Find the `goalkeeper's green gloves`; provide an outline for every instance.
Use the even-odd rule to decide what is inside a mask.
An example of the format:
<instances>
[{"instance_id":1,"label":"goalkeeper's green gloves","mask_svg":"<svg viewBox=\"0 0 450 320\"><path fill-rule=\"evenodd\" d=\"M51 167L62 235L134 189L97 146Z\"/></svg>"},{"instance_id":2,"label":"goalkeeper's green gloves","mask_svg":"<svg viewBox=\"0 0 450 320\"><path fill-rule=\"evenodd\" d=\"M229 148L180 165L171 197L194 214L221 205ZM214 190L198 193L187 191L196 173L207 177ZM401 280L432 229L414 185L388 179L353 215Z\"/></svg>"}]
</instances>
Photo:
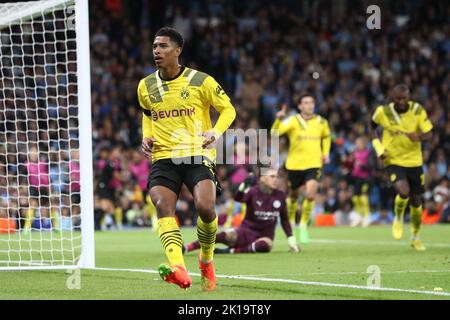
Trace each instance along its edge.
<instances>
[{"instance_id":1,"label":"goalkeeper's green gloves","mask_svg":"<svg viewBox=\"0 0 450 320\"><path fill-rule=\"evenodd\" d=\"M239 186L238 190L242 192L243 192L252 185L254 179L254 175L253 173L249 173L242 183Z\"/></svg>"},{"instance_id":2,"label":"goalkeeper's green gloves","mask_svg":"<svg viewBox=\"0 0 450 320\"><path fill-rule=\"evenodd\" d=\"M292 252L300 252L300 250L297 244L296 240L294 236L291 236L287 238L289 249Z\"/></svg>"}]
</instances>

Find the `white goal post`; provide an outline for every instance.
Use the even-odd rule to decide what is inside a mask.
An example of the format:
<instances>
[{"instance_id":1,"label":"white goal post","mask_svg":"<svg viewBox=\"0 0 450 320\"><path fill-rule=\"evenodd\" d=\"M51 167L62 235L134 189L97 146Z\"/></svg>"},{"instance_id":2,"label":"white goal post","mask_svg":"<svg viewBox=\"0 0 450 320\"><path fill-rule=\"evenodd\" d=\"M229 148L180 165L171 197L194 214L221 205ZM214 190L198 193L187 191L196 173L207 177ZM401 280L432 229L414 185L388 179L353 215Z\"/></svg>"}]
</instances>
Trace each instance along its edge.
<instances>
[{"instance_id":1,"label":"white goal post","mask_svg":"<svg viewBox=\"0 0 450 320\"><path fill-rule=\"evenodd\" d=\"M91 117L89 30L88 0L42 0L37 1L0 3L0 270L66 269L81 268L95 268L94 236L93 173Z\"/></svg>"}]
</instances>

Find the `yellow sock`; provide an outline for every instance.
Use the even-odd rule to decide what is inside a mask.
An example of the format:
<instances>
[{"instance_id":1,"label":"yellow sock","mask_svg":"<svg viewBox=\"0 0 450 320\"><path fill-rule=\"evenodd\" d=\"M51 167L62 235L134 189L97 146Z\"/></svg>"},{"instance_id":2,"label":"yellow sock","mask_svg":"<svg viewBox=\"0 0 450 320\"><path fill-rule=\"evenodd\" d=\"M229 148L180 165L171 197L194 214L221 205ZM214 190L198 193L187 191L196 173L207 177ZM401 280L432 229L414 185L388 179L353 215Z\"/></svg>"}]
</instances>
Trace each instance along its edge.
<instances>
[{"instance_id":1,"label":"yellow sock","mask_svg":"<svg viewBox=\"0 0 450 320\"><path fill-rule=\"evenodd\" d=\"M59 229L58 212L56 209L52 209L51 212L52 229L55 230Z\"/></svg>"},{"instance_id":2,"label":"yellow sock","mask_svg":"<svg viewBox=\"0 0 450 320\"><path fill-rule=\"evenodd\" d=\"M122 226L123 216L123 212L122 208L119 207L115 209L114 214L115 219L116 223L116 224L120 229Z\"/></svg>"},{"instance_id":3,"label":"yellow sock","mask_svg":"<svg viewBox=\"0 0 450 320\"><path fill-rule=\"evenodd\" d=\"M406 206L409 200L409 198L405 198L399 197L401 196L397 194L395 198L394 205L394 211L396 218L400 218L402 221Z\"/></svg>"},{"instance_id":4,"label":"yellow sock","mask_svg":"<svg viewBox=\"0 0 450 320\"><path fill-rule=\"evenodd\" d=\"M216 235L218 226L218 221L217 216L211 223L206 223L199 217L197 220L197 236L200 244L201 250L200 257L203 262L208 262L212 260L215 246Z\"/></svg>"},{"instance_id":5,"label":"yellow sock","mask_svg":"<svg viewBox=\"0 0 450 320\"><path fill-rule=\"evenodd\" d=\"M100 225L102 230L105 228L106 228L106 216L107 214L108 213L104 212L100 221Z\"/></svg>"},{"instance_id":6,"label":"yellow sock","mask_svg":"<svg viewBox=\"0 0 450 320\"><path fill-rule=\"evenodd\" d=\"M26 230L31 230L32 222L32 220L34 216L34 210L35 209L31 208L30 209L26 211L25 223L23 229Z\"/></svg>"},{"instance_id":7,"label":"yellow sock","mask_svg":"<svg viewBox=\"0 0 450 320\"><path fill-rule=\"evenodd\" d=\"M226 213L227 211L227 219L224 225L225 228L227 229L232 227L232 222L234 210L234 202L235 201L231 200L227 202Z\"/></svg>"},{"instance_id":8,"label":"yellow sock","mask_svg":"<svg viewBox=\"0 0 450 320\"><path fill-rule=\"evenodd\" d=\"M370 213L370 209L369 198L367 194L363 194L359 196L360 209L361 215L365 217L369 216Z\"/></svg>"},{"instance_id":9,"label":"yellow sock","mask_svg":"<svg viewBox=\"0 0 450 320\"><path fill-rule=\"evenodd\" d=\"M176 221L175 217L166 217L158 220L158 234L160 238L163 247L166 255L171 265L180 265L185 266L182 252L182 248L183 242L181 233Z\"/></svg>"},{"instance_id":10,"label":"yellow sock","mask_svg":"<svg viewBox=\"0 0 450 320\"><path fill-rule=\"evenodd\" d=\"M151 220L152 230L152 231L156 231L157 229L158 222L157 213L156 209L151 200L149 196L147 196L147 205L145 206L145 210L147 210L147 212Z\"/></svg>"},{"instance_id":11,"label":"yellow sock","mask_svg":"<svg viewBox=\"0 0 450 320\"><path fill-rule=\"evenodd\" d=\"M295 201L289 197L287 199L287 207L289 220L291 224L291 225L295 223L295 219L298 208L298 203L295 199Z\"/></svg>"},{"instance_id":12,"label":"yellow sock","mask_svg":"<svg viewBox=\"0 0 450 320\"><path fill-rule=\"evenodd\" d=\"M423 209L421 204L419 207L415 207L411 205L410 206L410 217L412 229L412 233L413 237L418 237L419 232L420 230L422 217L422 213Z\"/></svg>"},{"instance_id":13,"label":"yellow sock","mask_svg":"<svg viewBox=\"0 0 450 320\"><path fill-rule=\"evenodd\" d=\"M360 199L358 195L354 195L353 197L352 195L352 200L356 213L358 213L358 215L362 215L361 207L360 203Z\"/></svg>"},{"instance_id":14,"label":"yellow sock","mask_svg":"<svg viewBox=\"0 0 450 320\"><path fill-rule=\"evenodd\" d=\"M300 223L301 227L302 225L307 226L308 224L311 213L314 208L315 202L314 200L310 200L306 198L305 198L302 204L302 214Z\"/></svg>"}]
</instances>

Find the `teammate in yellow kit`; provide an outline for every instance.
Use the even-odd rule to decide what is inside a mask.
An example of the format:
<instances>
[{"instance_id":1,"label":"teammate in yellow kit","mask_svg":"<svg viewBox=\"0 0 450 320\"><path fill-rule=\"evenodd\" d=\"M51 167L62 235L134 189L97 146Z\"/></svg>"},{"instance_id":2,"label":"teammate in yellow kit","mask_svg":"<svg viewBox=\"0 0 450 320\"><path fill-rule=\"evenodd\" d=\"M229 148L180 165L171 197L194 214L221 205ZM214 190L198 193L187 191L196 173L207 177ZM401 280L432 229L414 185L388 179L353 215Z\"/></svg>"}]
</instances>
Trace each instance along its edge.
<instances>
[{"instance_id":1,"label":"teammate in yellow kit","mask_svg":"<svg viewBox=\"0 0 450 320\"><path fill-rule=\"evenodd\" d=\"M305 197L302 204L302 212L300 224L296 226L295 231L298 241L302 243L309 243L309 237L307 228L311 213L314 208L315 200L318 188L318 182L321 176L321 171L323 164L329 162L329 153L331 144L330 131L327 120L320 116L314 113L315 103L314 97L309 94L302 94L298 101L298 108L300 112L284 120L287 110L287 106L283 105L282 109L276 114L276 119L271 129L271 133L281 135L287 134L289 141L289 148L288 157L285 166L288 173L288 182L289 192L287 200L288 214L292 223L295 219L298 207L298 200L300 192L300 187L305 183Z\"/></svg>"},{"instance_id":2,"label":"teammate in yellow kit","mask_svg":"<svg viewBox=\"0 0 450 320\"><path fill-rule=\"evenodd\" d=\"M182 236L175 218L175 206L183 182L193 195L194 203L199 217L197 223L197 234L201 247L199 258L203 290L210 291L215 289L216 283L213 261L213 256L217 225L217 216L215 210L216 191L219 186L215 173L215 160L216 152L213 144L224 132L234 120L236 113L229 98L219 84L209 75L179 64L178 59L183 49L183 38L175 29L164 27L156 33L153 44L153 53L158 70L140 81L138 88L138 98L143 111L143 138L142 149L147 158L152 159L152 168L149 178L150 196L158 214L158 233L169 263L159 265L159 273L164 280L186 289L193 283L186 270L182 252ZM210 106L214 108L221 114L213 128L210 117Z\"/></svg>"},{"instance_id":3,"label":"teammate in yellow kit","mask_svg":"<svg viewBox=\"0 0 450 320\"><path fill-rule=\"evenodd\" d=\"M394 207L395 216L392 231L393 238L397 240L401 239L403 234L403 218L406 207L409 201L412 230L411 246L420 252L426 249L419 238L422 212L422 195L424 191L424 177L422 169L423 161L421 147L421 142L431 138L431 131L433 127L424 109L419 103L410 100L410 90L405 84L399 84L393 90L393 102L386 105L377 107L372 118L373 137L375 138L372 142L377 155L384 161L385 168L397 194L395 198ZM377 128L383 128L381 141Z\"/></svg>"}]
</instances>

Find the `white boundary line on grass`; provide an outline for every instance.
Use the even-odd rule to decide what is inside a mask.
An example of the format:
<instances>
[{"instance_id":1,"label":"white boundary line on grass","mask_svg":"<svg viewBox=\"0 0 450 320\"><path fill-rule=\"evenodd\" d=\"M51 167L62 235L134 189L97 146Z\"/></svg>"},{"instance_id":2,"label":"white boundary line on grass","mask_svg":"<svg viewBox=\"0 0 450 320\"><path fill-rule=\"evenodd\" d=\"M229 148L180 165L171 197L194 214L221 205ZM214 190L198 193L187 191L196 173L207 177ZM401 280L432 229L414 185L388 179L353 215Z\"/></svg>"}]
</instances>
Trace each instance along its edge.
<instances>
[{"instance_id":1,"label":"white boundary line on grass","mask_svg":"<svg viewBox=\"0 0 450 320\"><path fill-rule=\"evenodd\" d=\"M219 278L233 279L244 280L266 282L274 282L296 284L316 286L333 287L356 289L366 290L373 291L381 291L398 292L419 294L441 296L446 296L450 297L450 292L429 291L421 290L380 287L381 288L356 285L342 284L324 282L320 282L306 281L286 279L268 278L264 278L249 276L218 275L215 276ZM158 274L158 271L150 269L134 269L112 268L98 268L98 267L92 270L113 271L136 272ZM190 275L195 276L201 276L197 273L189 273Z\"/></svg>"},{"instance_id":2,"label":"white boundary line on grass","mask_svg":"<svg viewBox=\"0 0 450 320\"><path fill-rule=\"evenodd\" d=\"M409 246L409 242L403 241L395 241L397 240L389 241L373 241L361 240L357 240L341 239L343 240L335 239L312 239L309 243L316 244L314 243L321 244L335 244L339 243L346 244L354 244L356 245L360 244L375 245L390 245L405 246ZM439 247L450 248L450 244L448 243L435 243L429 242L431 243L423 243L427 246L432 247Z\"/></svg>"},{"instance_id":3,"label":"white boundary line on grass","mask_svg":"<svg viewBox=\"0 0 450 320\"><path fill-rule=\"evenodd\" d=\"M301 276L324 275L353 275L368 274L367 272L353 271L349 271L347 272L327 272L305 273L301 273L293 274L293 275L297 276ZM386 271L382 271L381 274L387 274L410 273L450 273L450 269L443 269L441 270L402 270ZM267 273L265 274L247 274L242 276L246 276L259 277L266 276L282 276L286 274L276 273Z\"/></svg>"}]
</instances>

